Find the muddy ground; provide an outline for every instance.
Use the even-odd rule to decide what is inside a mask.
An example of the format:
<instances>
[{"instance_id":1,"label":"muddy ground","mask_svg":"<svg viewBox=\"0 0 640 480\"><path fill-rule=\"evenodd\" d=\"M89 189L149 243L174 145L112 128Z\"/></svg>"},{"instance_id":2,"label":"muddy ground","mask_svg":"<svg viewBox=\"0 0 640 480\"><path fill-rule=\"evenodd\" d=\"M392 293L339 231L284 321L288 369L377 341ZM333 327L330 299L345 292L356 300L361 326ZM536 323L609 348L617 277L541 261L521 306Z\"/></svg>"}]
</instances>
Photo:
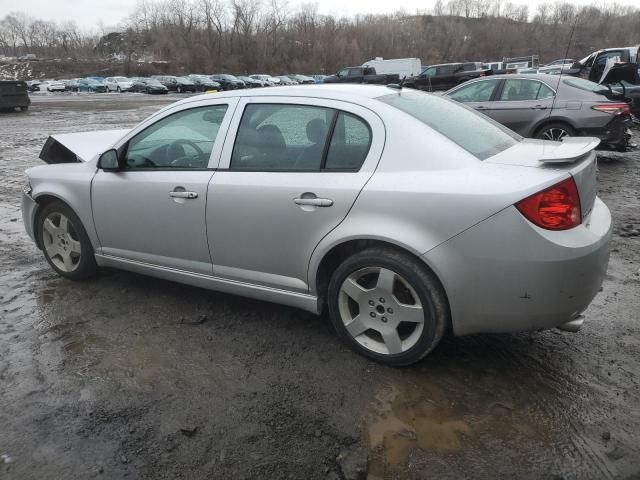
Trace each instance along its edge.
<instances>
[{"instance_id":1,"label":"muddy ground","mask_svg":"<svg viewBox=\"0 0 640 480\"><path fill-rule=\"evenodd\" d=\"M24 168L39 164L38 152L49 133L129 127L173 99L139 95L69 96L38 96L28 113L0 115L0 479L143 478L156 479L227 478L356 479L358 467L371 478L474 478L569 479L640 478L640 236L627 236L628 228L640 228L640 153L608 154L600 160L600 194L612 211L615 222L611 261L603 289L586 313L587 322L578 334L555 331L445 339L437 350L418 365L402 369L385 368L356 355L336 339L327 320L294 309L221 294L124 272L106 271L93 280L77 284L56 276L23 231L19 205Z\"/></svg>"}]
</instances>

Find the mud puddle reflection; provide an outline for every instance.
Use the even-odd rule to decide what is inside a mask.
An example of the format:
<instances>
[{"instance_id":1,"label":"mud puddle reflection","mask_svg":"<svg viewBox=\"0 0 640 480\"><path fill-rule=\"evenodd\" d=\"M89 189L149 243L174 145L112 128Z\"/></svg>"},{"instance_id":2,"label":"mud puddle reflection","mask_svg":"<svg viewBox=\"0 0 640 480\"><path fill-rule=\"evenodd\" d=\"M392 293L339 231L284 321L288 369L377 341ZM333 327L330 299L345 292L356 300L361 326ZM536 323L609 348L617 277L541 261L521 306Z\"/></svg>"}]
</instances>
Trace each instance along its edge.
<instances>
[{"instance_id":1,"label":"mud puddle reflection","mask_svg":"<svg viewBox=\"0 0 640 480\"><path fill-rule=\"evenodd\" d=\"M507 445L511 448L527 444L542 444L550 442L551 435L542 423L538 422L527 404L515 405L508 401L497 401L493 399L482 399L473 407L454 401L446 389L419 375L410 375L390 382L382 387L371 404L367 420L367 431L369 451L369 480L387 478L405 467L414 453L443 456L474 450L482 450L488 446Z\"/></svg>"}]
</instances>

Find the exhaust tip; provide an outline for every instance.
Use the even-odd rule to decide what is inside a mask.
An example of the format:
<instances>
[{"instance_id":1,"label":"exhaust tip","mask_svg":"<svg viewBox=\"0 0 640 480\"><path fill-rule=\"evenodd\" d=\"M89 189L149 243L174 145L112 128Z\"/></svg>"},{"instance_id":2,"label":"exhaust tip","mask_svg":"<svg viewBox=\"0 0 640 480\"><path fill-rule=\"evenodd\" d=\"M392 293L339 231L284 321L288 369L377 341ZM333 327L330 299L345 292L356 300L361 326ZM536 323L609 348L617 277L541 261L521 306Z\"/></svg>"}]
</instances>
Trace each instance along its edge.
<instances>
[{"instance_id":1,"label":"exhaust tip","mask_svg":"<svg viewBox=\"0 0 640 480\"><path fill-rule=\"evenodd\" d=\"M579 331L583 324L585 319L583 315L579 315L571 321L565 323L556 327L560 330L575 333Z\"/></svg>"}]
</instances>

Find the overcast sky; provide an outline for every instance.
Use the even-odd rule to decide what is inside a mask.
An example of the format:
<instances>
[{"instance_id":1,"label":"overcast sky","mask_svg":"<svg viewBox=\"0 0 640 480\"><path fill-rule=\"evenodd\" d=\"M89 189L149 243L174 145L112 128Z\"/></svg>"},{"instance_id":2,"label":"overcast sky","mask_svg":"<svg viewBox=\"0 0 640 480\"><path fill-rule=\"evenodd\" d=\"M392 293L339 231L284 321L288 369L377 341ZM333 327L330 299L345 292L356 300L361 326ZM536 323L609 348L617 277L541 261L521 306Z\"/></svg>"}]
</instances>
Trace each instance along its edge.
<instances>
[{"instance_id":1,"label":"overcast sky","mask_svg":"<svg viewBox=\"0 0 640 480\"><path fill-rule=\"evenodd\" d=\"M75 20L81 29L92 30L101 25L108 27L116 25L130 14L135 8L136 0L22 0L18 1L6 0L0 0L0 18L13 11L21 11L38 18L58 21ZM319 13L328 13L342 15L352 15L358 13L387 13L395 11L401 6L408 13L419 11L431 10L436 0L405 0L401 3L387 0L323 0L316 2L305 0L289 0L290 7L294 8L303 3L318 3ZM577 5L601 4L613 3L613 0L566 0ZM547 0L510 0L517 4L527 4L532 12L537 6ZM637 5L640 0L617 0L619 4L632 5Z\"/></svg>"}]
</instances>

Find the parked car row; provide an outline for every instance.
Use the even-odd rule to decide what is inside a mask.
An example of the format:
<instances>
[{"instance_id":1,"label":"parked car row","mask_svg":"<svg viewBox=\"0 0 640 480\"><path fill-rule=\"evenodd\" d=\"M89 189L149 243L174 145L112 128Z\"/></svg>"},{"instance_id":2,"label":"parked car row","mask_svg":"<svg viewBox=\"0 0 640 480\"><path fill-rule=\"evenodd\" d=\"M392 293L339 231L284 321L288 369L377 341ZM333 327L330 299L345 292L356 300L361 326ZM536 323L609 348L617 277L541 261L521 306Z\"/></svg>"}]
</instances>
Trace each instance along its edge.
<instances>
[{"instance_id":1,"label":"parked car row","mask_svg":"<svg viewBox=\"0 0 640 480\"><path fill-rule=\"evenodd\" d=\"M276 86L281 85L292 85L322 83L326 76L322 75L309 76L297 74L274 76L263 74L236 76L229 74L192 74L184 76L158 75L150 77L128 77L122 76L106 77L91 77L71 79L49 80L34 80L27 82L29 92L88 92L93 93L116 92L120 93L129 92L137 92L153 94L158 94L171 92L182 93L190 93Z\"/></svg>"}]
</instances>

